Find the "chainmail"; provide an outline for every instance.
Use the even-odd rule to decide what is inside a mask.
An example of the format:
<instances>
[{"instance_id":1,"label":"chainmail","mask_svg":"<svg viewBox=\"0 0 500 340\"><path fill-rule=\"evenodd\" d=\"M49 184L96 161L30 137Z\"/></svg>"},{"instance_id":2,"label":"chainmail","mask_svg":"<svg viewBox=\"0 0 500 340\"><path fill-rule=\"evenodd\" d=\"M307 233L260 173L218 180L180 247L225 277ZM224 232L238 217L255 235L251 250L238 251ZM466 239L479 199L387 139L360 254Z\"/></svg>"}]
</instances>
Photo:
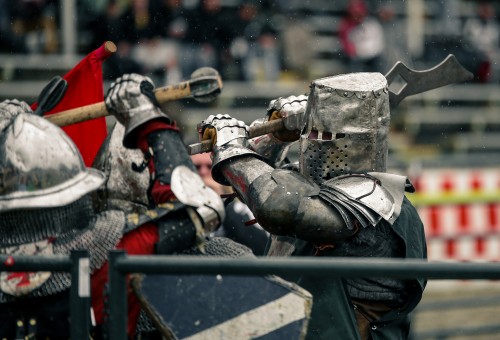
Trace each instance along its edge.
<instances>
[{"instance_id":1,"label":"chainmail","mask_svg":"<svg viewBox=\"0 0 500 340\"><path fill-rule=\"evenodd\" d=\"M227 257L231 258L250 257L255 257L251 249L243 245L224 237L214 237L207 240L205 244L205 253L201 253L199 249L195 247L188 249L178 255L193 255L212 256Z\"/></svg>"},{"instance_id":2,"label":"chainmail","mask_svg":"<svg viewBox=\"0 0 500 340\"><path fill-rule=\"evenodd\" d=\"M91 272L101 267L107 259L108 252L115 247L121 238L125 220L124 212L118 211L109 211L96 215L92 211L89 197L79 200L65 207L48 209L37 209L29 211L10 212L0 215L0 253L6 253L5 247L25 243L30 243L56 236L57 238L53 243L54 254L61 255L69 255L71 250L82 249L89 250ZM48 280L39 288L24 296L25 298L47 296L63 291L71 286L71 274L64 272L54 272ZM18 299L0 291L0 304ZM19 234L14 237L9 236Z\"/></svg>"},{"instance_id":3,"label":"chainmail","mask_svg":"<svg viewBox=\"0 0 500 340\"><path fill-rule=\"evenodd\" d=\"M66 206L53 208L27 209L10 211L0 214L0 253L3 253L2 248L39 241L52 237L58 237L73 230L83 230L95 218L90 197L87 195L82 198Z\"/></svg>"},{"instance_id":4,"label":"chainmail","mask_svg":"<svg viewBox=\"0 0 500 340\"><path fill-rule=\"evenodd\" d=\"M147 339L149 337L145 336L147 333L151 333L158 334L158 332L155 326L149 317L143 309L141 309L137 322L136 327L136 338L140 339L141 338L143 337Z\"/></svg>"}]
</instances>

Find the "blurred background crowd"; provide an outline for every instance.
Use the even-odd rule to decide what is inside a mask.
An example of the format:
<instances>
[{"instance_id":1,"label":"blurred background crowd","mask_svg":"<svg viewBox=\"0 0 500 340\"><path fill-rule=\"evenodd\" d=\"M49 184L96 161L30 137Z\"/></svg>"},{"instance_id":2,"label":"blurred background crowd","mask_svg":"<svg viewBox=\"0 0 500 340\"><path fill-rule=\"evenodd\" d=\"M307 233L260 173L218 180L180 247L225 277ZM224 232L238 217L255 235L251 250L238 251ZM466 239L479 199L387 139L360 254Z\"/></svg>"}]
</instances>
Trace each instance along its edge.
<instances>
[{"instance_id":1,"label":"blurred background crowd","mask_svg":"<svg viewBox=\"0 0 500 340\"><path fill-rule=\"evenodd\" d=\"M98 47L106 40L114 41L119 47L114 62L107 63L106 76L113 78L125 72L147 73L168 83L175 83L188 77L192 71L201 66L212 66L219 70L225 80L250 81L277 81L291 79L307 79L327 75L333 71L373 70L385 72L398 60L433 63L440 60L449 53L454 53L476 76L476 82L489 82L497 80L496 67L499 51L499 22L496 14L498 3L494 1L470 1L466 0L436 1L346 0L337 1L205 0L72 0L76 7L76 17L70 19L76 22L75 52L85 54ZM0 0L0 53L21 54L38 53L53 54L62 53L62 0Z\"/></svg>"},{"instance_id":2,"label":"blurred background crowd","mask_svg":"<svg viewBox=\"0 0 500 340\"><path fill-rule=\"evenodd\" d=\"M416 71L434 67L449 54L454 54L463 66L473 73L474 79L465 84L451 85L407 98L392 113L390 144L390 170L403 172L411 177L418 191L411 198L426 226L430 260L500 261L500 93L500 19L500 1L470 0L107 0L0 0L0 100L15 98L33 102L41 89L53 75L63 75L83 57L110 39L118 46L117 51L103 65L106 85L121 74L135 72L150 76L158 87L186 80L199 67L210 66L218 70L224 82L224 88L216 103L201 105L192 100L176 101L165 109L178 120L187 145L197 141L196 124L211 114L229 114L248 123L263 116L270 100L283 96L307 93L309 82L314 79L346 72L379 71L385 75L398 60ZM493 329L484 325L487 318L498 314L485 308L484 314L478 313L480 306L465 301L463 306L476 307L474 313L466 312L463 320L447 316L432 303L419 316L427 312L432 320L448 320L450 332L456 332L458 325L469 326L471 313L481 317L474 329ZM457 294L451 289L450 309L456 310ZM430 322L424 321L416 328L430 333ZM498 293L485 299L499 304ZM498 321L492 320L498 336ZM452 282L445 282L447 292Z\"/></svg>"},{"instance_id":3,"label":"blurred background crowd","mask_svg":"<svg viewBox=\"0 0 500 340\"><path fill-rule=\"evenodd\" d=\"M133 72L150 76L158 86L176 84L189 78L193 71L204 66L210 66L218 70L225 85L221 95L216 103L200 105L193 101L171 103L170 111L184 128L187 144L196 141L195 125L211 113L229 113L249 123L262 116L270 100L282 96L307 93L310 80L341 73L364 71L379 71L385 75L398 60L414 70L424 70L437 66L448 54L454 54L463 66L474 74L474 79L465 84L449 86L408 98L393 112L390 150L395 167L414 172L429 166L497 166L495 155L500 155L500 122L496 109L500 101L497 84L500 78L500 22L498 17L500 2L491 0L419 0L405 1L383 0L252 0L0 0L0 99L16 98L33 101L44 83L54 75L62 75L83 57L110 39L118 46L117 51L102 65L106 84L123 74ZM181 114L188 107L189 115Z\"/></svg>"}]
</instances>

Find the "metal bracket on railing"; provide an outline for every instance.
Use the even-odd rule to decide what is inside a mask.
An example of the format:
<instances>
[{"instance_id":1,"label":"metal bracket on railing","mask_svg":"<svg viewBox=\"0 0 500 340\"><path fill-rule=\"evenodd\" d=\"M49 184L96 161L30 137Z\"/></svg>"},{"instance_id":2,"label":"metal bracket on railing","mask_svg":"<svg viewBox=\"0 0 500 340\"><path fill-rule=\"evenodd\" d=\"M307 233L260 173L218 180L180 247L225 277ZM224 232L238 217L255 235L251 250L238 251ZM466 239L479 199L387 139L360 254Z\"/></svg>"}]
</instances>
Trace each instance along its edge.
<instances>
[{"instance_id":1,"label":"metal bracket on railing","mask_svg":"<svg viewBox=\"0 0 500 340\"><path fill-rule=\"evenodd\" d=\"M90 319L90 279L89 256L87 250L73 250L69 256L33 256L21 255L17 256L5 255L0 255L0 271L14 272L19 271L38 271L69 272L71 275L70 300L70 312L71 324L70 328L71 334L71 339L80 340L88 340L91 326Z\"/></svg>"},{"instance_id":2,"label":"metal bracket on railing","mask_svg":"<svg viewBox=\"0 0 500 340\"><path fill-rule=\"evenodd\" d=\"M105 327L110 339L127 339L127 323L128 317L127 312L127 300L126 273L120 271L118 264L119 260L127 258L124 250L114 250L109 252L109 301L108 318Z\"/></svg>"}]
</instances>

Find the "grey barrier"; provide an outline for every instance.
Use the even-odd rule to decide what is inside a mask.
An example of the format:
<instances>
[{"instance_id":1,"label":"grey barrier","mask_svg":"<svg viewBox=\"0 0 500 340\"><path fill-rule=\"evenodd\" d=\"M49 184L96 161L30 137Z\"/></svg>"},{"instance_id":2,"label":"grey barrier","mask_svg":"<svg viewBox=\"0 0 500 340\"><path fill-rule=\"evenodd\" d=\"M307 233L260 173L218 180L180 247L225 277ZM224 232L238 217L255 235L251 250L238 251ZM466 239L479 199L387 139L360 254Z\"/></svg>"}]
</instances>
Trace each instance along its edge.
<instances>
[{"instance_id":1,"label":"grey barrier","mask_svg":"<svg viewBox=\"0 0 500 340\"><path fill-rule=\"evenodd\" d=\"M60 255L46 256L18 256L0 255L0 272L38 271L69 272L71 275L70 300L71 325L70 327L71 335L71 339L78 340L88 340L91 323L90 316L90 272L88 251L84 250L72 251L69 256Z\"/></svg>"},{"instance_id":2,"label":"grey barrier","mask_svg":"<svg viewBox=\"0 0 500 340\"><path fill-rule=\"evenodd\" d=\"M405 279L420 277L445 280L476 279L495 280L500 279L500 263L466 263L430 262L419 260L367 258L319 258L315 257L293 258L281 258L259 257L255 259L243 259L212 257L155 255L143 256L130 256L120 249L109 252L109 309L108 330L110 340L127 338L127 320L126 277L128 273L161 274L214 274L245 275L305 275L312 276L320 274L324 277L385 277ZM71 339L88 339L90 326L90 278L88 252L83 250L72 251L70 256L12 256L0 255L0 271L43 271L70 272L72 283L70 290Z\"/></svg>"},{"instance_id":3,"label":"grey barrier","mask_svg":"<svg viewBox=\"0 0 500 340\"><path fill-rule=\"evenodd\" d=\"M467 263L429 262L421 260L365 258L320 258L316 257L292 258L261 257L254 259L223 258L217 257L152 255L146 256L129 256L123 251L114 250L109 253L109 313L108 328L110 339L126 339L127 335L126 330L127 323L126 278L127 273L182 274L215 274L246 275L294 275L313 276L321 273L321 277L385 277L405 279L423 277L430 279L447 279L451 280L468 279L482 279L493 280L500 279L500 263Z\"/></svg>"}]
</instances>

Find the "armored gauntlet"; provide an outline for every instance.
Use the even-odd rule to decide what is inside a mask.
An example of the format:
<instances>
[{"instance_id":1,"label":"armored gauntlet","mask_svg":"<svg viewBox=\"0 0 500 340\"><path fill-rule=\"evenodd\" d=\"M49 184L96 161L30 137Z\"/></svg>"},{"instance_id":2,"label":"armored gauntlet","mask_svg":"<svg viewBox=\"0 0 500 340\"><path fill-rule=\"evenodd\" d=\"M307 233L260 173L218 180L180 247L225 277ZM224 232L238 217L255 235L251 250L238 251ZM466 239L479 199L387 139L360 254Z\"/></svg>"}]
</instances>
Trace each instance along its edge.
<instances>
[{"instance_id":1,"label":"armored gauntlet","mask_svg":"<svg viewBox=\"0 0 500 340\"><path fill-rule=\"evenodd\" d=\"M200 136L202 140L211 140L213 144L213 156L212 177L219 183L225 185L230 185L221 172L221 162L237 157L250 154L254 155L258 158L262 157L250 149L247 137L247 127L243 122L233 118L228 115L220 115L211 115L200 124Z\"/></svg>"},{"instance_id":2,"label":"armored gauntlet","mask_svg":"<svg viewBox=\"0 0 500 340\"><path fill-rule=\"evenodd\" d=\"M306 107L307 105L307 96L303 95L295 96L293 95L285 98L281 97L270 102L268 109L268 120L273 120L281 118L287 131L274 132L273 136L283 142L290 142L297 141L300 136L300 132L303 126Z\"/></svg>"},{"instance_id":3,"label":"armored gauntlet","mask_svg":"<svg viewBox=\"0 0 500 340\"><path fill-rule=\"evenodd\" d=\"M109 112L113 114L118 121L125 126L125 131L123 143L125 147L130 148L136 147L136 136L137 128L152 120L160 120L170 124L174 123L166 114L161 111L158 103L154 95L154 85L150 78L135 74L127 74L115 80L111 86L106 96L105 103Z\"/></svg>"},{"instance_id":4,"label":"armored gauntlet","mask_svg":"<svg viewBox=\"0 0 500 340\"><path fill-rule=\"evenodd\" d=\"M179 201L187 205L186 209L190 211L195 210L195 214L189 217L193 220L201 220L200 226L211 230L219 226L224 217L224 210L219 196L210 189L204 187L186 150L174 121L161 111L154 95L154 85L150 79L136 74L129 74L117 79L106 96L106 105L120 123L125 126L123 145L129 148L138 147L143 151L145 158L142 167L135 167L138 172L147 165L150 175L150 185L148 191L152 207L171 201ZM190 192L200 197L197 201L189 200L185 192ZM179 174L176 180L174 174Z\"/></svg>"}]
</instances>

